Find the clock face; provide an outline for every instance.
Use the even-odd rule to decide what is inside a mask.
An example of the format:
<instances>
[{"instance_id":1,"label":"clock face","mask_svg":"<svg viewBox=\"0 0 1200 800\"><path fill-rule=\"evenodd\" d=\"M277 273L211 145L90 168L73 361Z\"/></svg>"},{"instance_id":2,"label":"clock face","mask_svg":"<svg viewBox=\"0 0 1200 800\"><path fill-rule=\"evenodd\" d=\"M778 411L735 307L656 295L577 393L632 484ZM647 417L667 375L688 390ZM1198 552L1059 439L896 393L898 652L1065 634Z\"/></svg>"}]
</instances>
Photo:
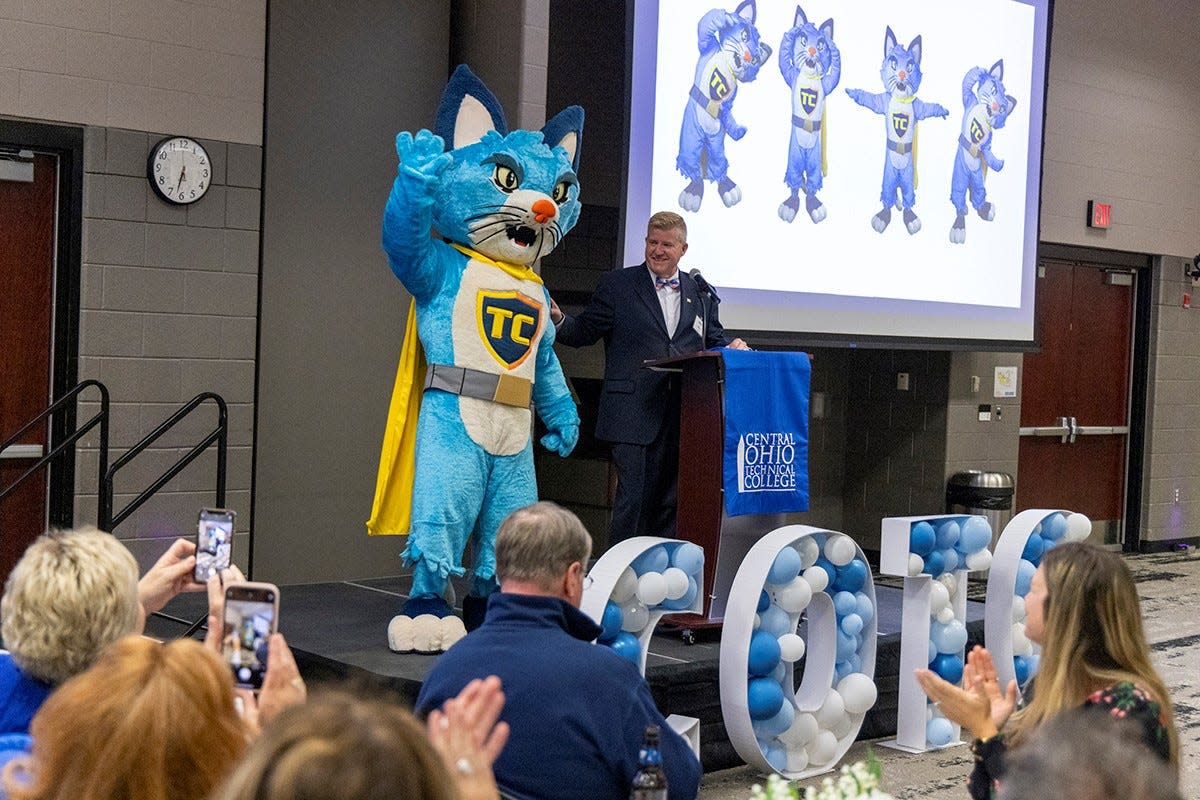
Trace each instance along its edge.
<instances>
[{"instance_id":1,"label":"clock face","mask_svg":"<svg viewBox=\"0 0 1200 800\"><path fill-rule=\"evenodd\" d=\"M148 178L157 194L167 201L176 204L188 204L198 201L207 191L211 182L212 164L206 150L195 140L185 137L174 137L162 140L152 148L147 164Z\"/></svg>"}]
</instances>

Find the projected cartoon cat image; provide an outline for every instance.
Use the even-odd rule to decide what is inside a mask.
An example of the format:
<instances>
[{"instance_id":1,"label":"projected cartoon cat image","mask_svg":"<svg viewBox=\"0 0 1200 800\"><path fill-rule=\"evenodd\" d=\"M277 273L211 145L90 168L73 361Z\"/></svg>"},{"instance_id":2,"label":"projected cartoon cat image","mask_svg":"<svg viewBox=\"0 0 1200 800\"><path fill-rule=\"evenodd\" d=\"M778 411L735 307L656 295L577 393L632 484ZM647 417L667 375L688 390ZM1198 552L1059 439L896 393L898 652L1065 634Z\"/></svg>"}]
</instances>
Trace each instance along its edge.
<instances>
[{"instance_id":1,"label":"projected cartoon cat image","mask_svg":"<svg viewBox=\"0 0 1200 800\"><path fill-rule=\"evenodd\" d=\"M779 206L778 215L786 222L792 223L799 209L799 191L805 192L805 209L814 223L818 223L827 217L826 206L817 198L817 192L822 188L825 171L825 100L839 83L841 70L841 55L833 40L833 19L826 20L819 28L809 22L802 9L798 5L792 28L785 33L780 46L779 68L792 93L791 133L784 182L791 189L790 196Z\"/></svg>"},{"instance_id":2,"label":"projected cartoon cat image","mask_svg":"<svg viewBox=\"0 0 1200 800\"><path fill-rule=\"evenodd\" d=\"M885 32L884 54L880 74L886 92L870 93L860 89L846 89L849 96L857 103L885 117L886 148L881 197L882 209L872 217L871 226L881 234L890 224L892 206L902 211L905 226L910 235L920 231L921 222L913 209L915 203L917 122L932 117L947 118L949 111L938 103L927 103L916 97L922 78L920 66L922 51L921 35L916 36L907 47L901 46L889 25Z\"/></svg>"},{"instance_id":3,"label":"projected cartoon cat image","mask_svg":"<svg viewBox=\"0 0 1200 800\"><path fill-rule=\"evenodd\" d=\"M704 181L715 182L725 207L731 207L741 201L741 188L728 177L728 163L725 152L725 135L737 141L746 134L747 128L736 121L731 112L739 84L753 81L772 53L770 46L762 42L755 24L756 14L755 0L744 0L732 13L718 8L704 14L697 26L699 59L682 120L677 168L690 181L679 196L679 204L685 211L699 211L704 191Z\"/></svg>"},{"instance_id":4,"label":"projected cartoon cat image","mask_svg":"<svg viewBox=\"0 0 1200 800\"><path fill-rule=\"evenodd\" d=\"M1005 162L993 154L991 147L994 130L1004 127L1017 102L1016 98L1006 94L1003 82L1003 59L988 69L974 67L965 74L962 86L964 113L952 175L950 200L958 213L949 233L951 243L965 243L966 233L967 195L969 189L971 205L984 221L994 220L995 207L987 198L985 182L988 168L1000 172Z\"/></svg>"}]
</instances>

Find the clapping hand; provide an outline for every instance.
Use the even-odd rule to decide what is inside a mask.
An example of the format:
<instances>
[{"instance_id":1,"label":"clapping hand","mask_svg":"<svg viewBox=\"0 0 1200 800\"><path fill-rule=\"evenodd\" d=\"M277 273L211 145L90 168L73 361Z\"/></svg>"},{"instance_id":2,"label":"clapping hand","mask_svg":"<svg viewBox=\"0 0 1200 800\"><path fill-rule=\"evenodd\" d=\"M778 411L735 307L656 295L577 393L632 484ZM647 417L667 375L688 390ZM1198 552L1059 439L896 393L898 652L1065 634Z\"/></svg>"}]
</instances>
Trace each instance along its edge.
<instances>
[{"instance_id":1,"label":"clapping hand","mask_svg":"<svg viewBox=\"0 0 1200 800\"><path fill-rule=\"evenodd\" d=\"M993 659L985 648L977 645L968 654L963 676L963 687L971 691L982 691L989 699L991 719L997 730L1001 729L1016 708L1018 700L1018 687L1015 679L1010 681L1006 691L1001 690Z\"/></svg>"},{"instance_id":2,"label":"clapping hand","mask_svg":"<svg viewBox=\"0 0 1200 800\"><path fill-rule=\"evenodd\" d=\"M454 698L447 701L440 710L431 711L427 721L428 736L455 782L463 800L492 800L499 797L492 766L508 740L509 725L498 720L505 701L499 678L492 676L484 680L474 679Z\"/></svg>"},{"instance_id":3,"label":"clapping hand","mask_svg":"<svg viewBox=\"0 0 1200 800\"><path fill-rule=\"evenodd\" d=\"M1015 681L1011 682L1006 694L1000 692L992 660L985 649L977 646L969 654L962 688L949 683L928 669L916 669L916 678L930 699L936 704L947 719L966 728L976 739L986 739L996 734L1007 720L1016 704L1017 692Z\"/></svg>"}]
</instances>

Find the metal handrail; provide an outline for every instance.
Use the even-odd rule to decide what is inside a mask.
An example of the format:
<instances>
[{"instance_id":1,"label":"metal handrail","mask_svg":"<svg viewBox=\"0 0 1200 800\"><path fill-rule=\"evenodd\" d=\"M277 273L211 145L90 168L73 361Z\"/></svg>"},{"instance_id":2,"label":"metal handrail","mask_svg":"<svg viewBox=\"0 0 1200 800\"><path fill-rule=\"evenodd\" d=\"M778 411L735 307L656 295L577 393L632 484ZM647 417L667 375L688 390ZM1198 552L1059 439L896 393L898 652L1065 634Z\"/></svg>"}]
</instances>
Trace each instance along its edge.
<instances>
[{"instance_id":1,"label":"metal handrail","mask_svg":"<svg viewBox=\"0 0 1200 800\"><path fill-rule=\"evenodd\" d=\"M0 502L32 476L71 447L94 427L99 426L98 494L103 486L107 469L109 410L109 393L103 383L90 378L79 383L42 412L0 444L0 452L16 442L26 432L77 398L87 388L96 387L100 394L100 410L90 419L48 452L11 484L0 491Z\"/></svg>"},{"instance_id":2,"label":"metal handrail","mask_svg":"<svg viewBox=\"0 0 1200 800\"><path fill-rule=\"evenodd\" d=\"M228 420L227 407L224 399L215 393L205 392L196 396L145 437L112 463L102 479L99 501L98 526L103 530L111 532L168 482L178 474L215 442L217 446L216 507L225 507ZM115 515L113 510L115 474L207 400L214 401L218 409L218 422L215 428L148 487L140 493Z\"/></svg>"}]
</instances>

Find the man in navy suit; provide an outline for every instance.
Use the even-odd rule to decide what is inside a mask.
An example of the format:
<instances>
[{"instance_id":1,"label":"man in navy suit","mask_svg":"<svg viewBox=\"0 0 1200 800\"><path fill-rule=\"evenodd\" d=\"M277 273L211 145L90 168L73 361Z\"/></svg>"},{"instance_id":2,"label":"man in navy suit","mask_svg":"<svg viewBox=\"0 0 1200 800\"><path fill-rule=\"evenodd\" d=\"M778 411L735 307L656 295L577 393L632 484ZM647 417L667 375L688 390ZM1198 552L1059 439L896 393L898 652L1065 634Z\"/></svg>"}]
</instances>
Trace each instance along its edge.
<instances>
[{"instance_id":1,"label":"man in navy suit","mask_svg":"<svg viewBox=\"0 0 1200 800\"><path fill-rule=\"evenodd\" d=\"M687 250L685 221L675 212L658 212L648 222L644 263L604 274L583 313L567 317L552 303L551 316L557 327L557 341L576 348L605 340L605 369L595 436L612 444L612 459L619 474L609 544L638 535L674 536L679 438L679 381L675 374L644 369L644 361L682 355L713 347L748 348L740 338L729 339L719 321L716 298L701 289L692 277L680 271L677 264Z\"/></svg>"}]
</instances>

